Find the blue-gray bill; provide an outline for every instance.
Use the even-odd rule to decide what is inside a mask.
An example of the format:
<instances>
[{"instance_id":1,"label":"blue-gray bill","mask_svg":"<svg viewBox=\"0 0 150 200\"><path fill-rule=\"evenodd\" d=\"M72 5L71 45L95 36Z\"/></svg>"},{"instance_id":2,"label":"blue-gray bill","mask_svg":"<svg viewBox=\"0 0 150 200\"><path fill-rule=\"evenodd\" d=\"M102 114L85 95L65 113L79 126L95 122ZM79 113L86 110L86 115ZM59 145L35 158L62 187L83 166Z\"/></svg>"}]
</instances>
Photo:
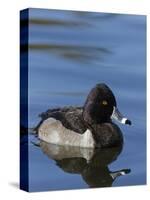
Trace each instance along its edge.
<instances>
[{"instance_id":1,"label":"blue-gray bill","mask_svg":"<svg viewBox=\"0 0 150 200\"><path fill-rule=\"evenodd\" d=\"M111 172L110 174L113 180L115 180L117 177L125 175L130 173L131 171L131 169L122 169L122 170Z\"/></svg>"},{"instance_id":2,"label":"blue-gray bill","mask_svg":"<svg viewBox=\"0 0 150 200\"><path fill-rule=\"evenodd\" d=\"M112 119L117 121L123 124L126 124L131 125L132 124L130 120L123 116L120 112L117 107L114 107L113 112L111 118Z\"/></svg>"}]
</instances>

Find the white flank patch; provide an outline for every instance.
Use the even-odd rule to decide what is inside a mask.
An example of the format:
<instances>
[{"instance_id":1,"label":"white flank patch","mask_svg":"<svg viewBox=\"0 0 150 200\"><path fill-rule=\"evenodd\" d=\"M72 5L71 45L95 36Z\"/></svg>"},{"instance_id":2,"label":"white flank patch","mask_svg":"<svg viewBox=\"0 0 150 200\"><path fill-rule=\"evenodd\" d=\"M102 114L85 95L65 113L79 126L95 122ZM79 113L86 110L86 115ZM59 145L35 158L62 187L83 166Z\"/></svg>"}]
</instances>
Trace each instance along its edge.
<instances>
[{"instance_id":1,"label":"white flank patch","mask_svg":"<svg viewBox=\"0 0 150 200\"><path fill-rule=\"evenodd\" d=\"M91 132L88 128L83 135L83 140L82 138L81 145L79 146L86 147L92 147L93 149L94 145L94 140Z\"/></svg>"},{"instance_id":2,"label":"white flank patch","mask_svg":"<svg viewBox=\"0 0 150 200\"><path fill-rule=\"evenodd\" d=\"M94 148L94 140L91 131L88 129L86 130L84 134L80 134L68 129L64 127L60 121L53 118L48 118L43 122L39 128L38 133L38 137L42 140L49 143L61 145L77 146L82 147L90 148Z\"/></svg>"},{"instance_id":3,"label":"white flank patch","mask_svg":"<svg viewBox=\"0 0 150 200\"><path fill-rule=\"evenodd\" d=\"M51 133L51 134L48 135L50 141L55 144L58 144L60 139L59 134L57 131L53 130Z\"/></svg>"}]
</instances>

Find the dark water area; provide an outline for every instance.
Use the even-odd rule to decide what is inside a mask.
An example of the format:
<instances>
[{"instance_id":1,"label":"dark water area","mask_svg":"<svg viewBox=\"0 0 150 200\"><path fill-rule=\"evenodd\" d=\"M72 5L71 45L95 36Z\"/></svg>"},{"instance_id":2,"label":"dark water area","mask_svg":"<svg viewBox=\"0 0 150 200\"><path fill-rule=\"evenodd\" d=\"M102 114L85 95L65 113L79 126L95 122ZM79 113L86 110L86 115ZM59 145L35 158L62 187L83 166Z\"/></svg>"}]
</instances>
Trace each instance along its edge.
<instances>
[{"instance_id":1,"label":"dark water area","mask_svg":"<svg viewBox=\"0 0 150 200\"><path fill-rule=\"evenodd\" d=\"M123 133L124 139L124 146L120 149L108 149L95 152L88 150L72 150L41 143L32 133L29 136L29 185L30 191L43 191L48 190L71 189L98 187L139 185L146 184L146 17L141 15L132 15L101 13L66 11L35 9L29 9L29 16L29 93L29 128L35 127L41 119L37 116L49 108L61 107L72 105L82 106L90 89L98 83L104 82L111 88L116 97L119 110L132 121L132 126L126 126L118 124ZM113 172L118 171L123 169L126 170L124 176L120 175L113 179ZM22 55L26 52L24 48ZM21 44L24 45L23 38ZM34 145L35 142L40 145Z\"/></svg>"}]
</instances>

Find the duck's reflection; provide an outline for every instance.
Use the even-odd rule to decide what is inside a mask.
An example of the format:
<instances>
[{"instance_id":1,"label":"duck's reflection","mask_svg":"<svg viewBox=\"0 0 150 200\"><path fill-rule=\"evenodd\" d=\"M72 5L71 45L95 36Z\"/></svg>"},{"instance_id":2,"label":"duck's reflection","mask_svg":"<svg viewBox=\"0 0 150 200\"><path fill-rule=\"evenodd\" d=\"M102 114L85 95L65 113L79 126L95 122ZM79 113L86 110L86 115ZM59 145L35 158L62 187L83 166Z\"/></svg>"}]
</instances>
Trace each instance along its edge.
<instances>
[{"instance_id":1,"label":"duck's reflection","mask_svg":"<svg viewBox=\"0 0 150 200\"><path fill-rule=\"evenodd\" d=\"M117 159L118 155L120 154L122 150L122 146L116 148L100 149L84 148L65 146L60 146L52 144L51 144L41 141L40 146L42 150L49 158L54 160L56 161L56 165L58 166L64 171L68 173L80 174L85 182L90 186L88 187L105 187L112 186L113 183L116 178L122 175L128 174L132 170L128 169L123 169L116 171L110 171L108 165Z\"/></svg>"}]
</instances>

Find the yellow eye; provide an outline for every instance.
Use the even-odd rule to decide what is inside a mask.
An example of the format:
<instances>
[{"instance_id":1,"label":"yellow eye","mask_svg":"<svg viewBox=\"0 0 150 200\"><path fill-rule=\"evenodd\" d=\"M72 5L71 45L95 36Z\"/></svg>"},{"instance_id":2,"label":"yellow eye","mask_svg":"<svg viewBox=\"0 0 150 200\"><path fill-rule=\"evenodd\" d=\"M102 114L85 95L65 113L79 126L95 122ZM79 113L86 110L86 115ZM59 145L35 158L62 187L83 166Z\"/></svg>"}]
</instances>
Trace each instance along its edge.
<instances>
[{"instance_id":1,"label":"yellow eye","mask_svg":"<svg viewBox=\"0 0 150 200\"><path fill-rule=\"evenodd\" d=\"M108 102L105 100L103 100L102 103L104 105L108 105Z\"/></svg>"}]
</instances>

